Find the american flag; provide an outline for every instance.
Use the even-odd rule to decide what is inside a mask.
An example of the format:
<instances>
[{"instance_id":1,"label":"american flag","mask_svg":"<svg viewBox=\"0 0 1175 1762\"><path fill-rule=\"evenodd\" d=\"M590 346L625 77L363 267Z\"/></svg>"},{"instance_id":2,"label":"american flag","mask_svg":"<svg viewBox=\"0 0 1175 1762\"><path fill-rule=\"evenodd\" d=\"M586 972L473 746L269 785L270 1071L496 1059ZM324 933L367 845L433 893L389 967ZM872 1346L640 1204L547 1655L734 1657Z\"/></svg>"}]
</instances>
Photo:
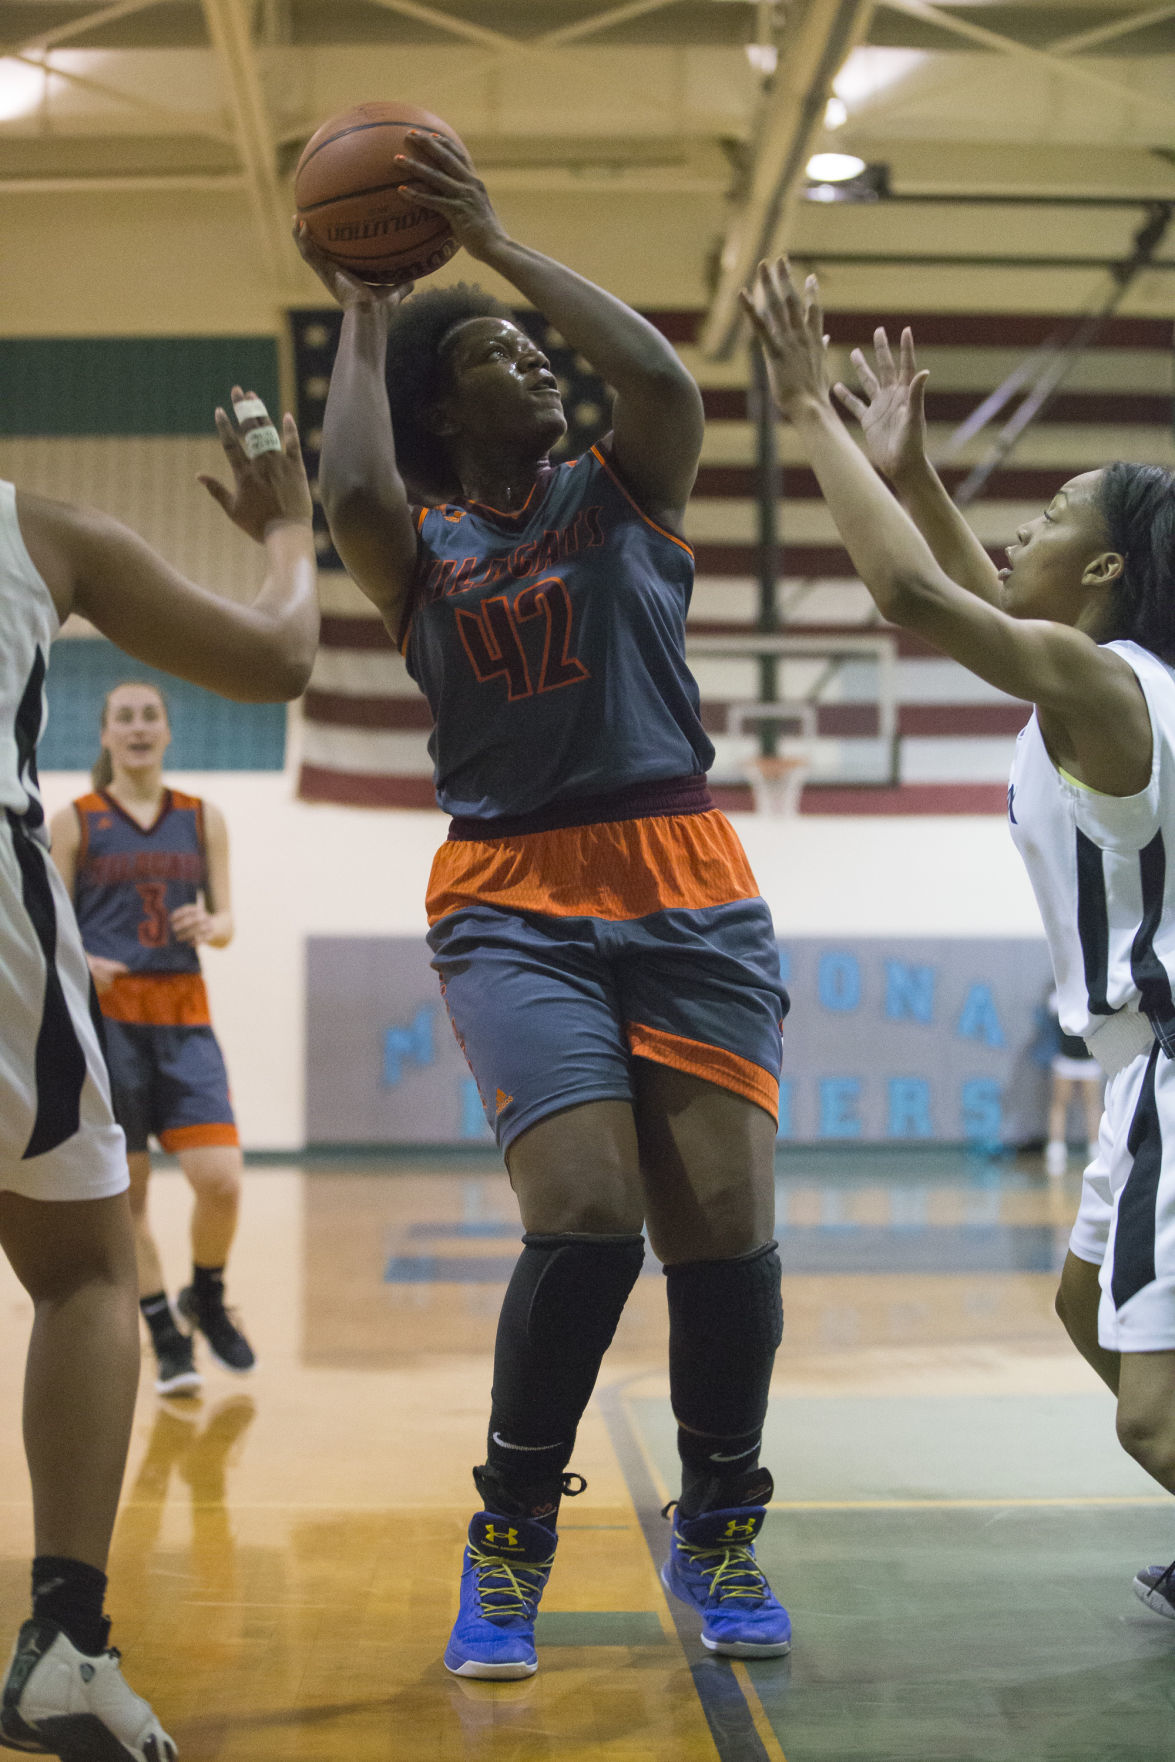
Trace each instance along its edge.
<instances>
[{"instance_id":1,"label":"american flag","mask_svg":"<svg viewBox=\"0 0 1175 1762\"><path fill-rule=\"evenodd\" d=\"M897 787L891 787L879 740L876 670L863 659L831 666L821 658L787 658L780 667L778 693L789 700L817 693L811 771L802 806L805 812L1000 812L1014 736L1029 711L903 633L895 634L900 769ZM708 419L702 462L686 526L698 567L689 627L706 726L716 746L715 795L728 809L751 807L747 770L758 741L734 713L760 697L760 668L752 653L707 653L706 638L754 637L758 609L754 428L748 417L748 356L744 350L725 363L704 362L695 344L701 313L680 309L647 313L700 380ZM303 799L386 807L426 807L434 802L428 753L429 711L370 605L342 570L316 505L324 610L322 644L305 704L300 792ZM1067 477L1118 456L1173 465L1171 327L1164 319L1112 318L968 515L993 554ZM938 456L956 425L1064 320L1049 314L832 312L826 315L837 375L851 382L848 349L868 345L878 324L895 343L904 322L913 326L920 363L932 371L927 401L931 451ZM780 628L790 635L819 638L883 629L839 542L812 475L782 431L781 568L774 604ZM340 315L334 308L292 312L299 423L313 481ZM517 315L543 346L559 379L570 426L559 456L573 457L607 429L607 392L595 375L534 313ZM942 473L949 487L957 485L988 444L975 441Z\"/></svg>"}]
</instances>

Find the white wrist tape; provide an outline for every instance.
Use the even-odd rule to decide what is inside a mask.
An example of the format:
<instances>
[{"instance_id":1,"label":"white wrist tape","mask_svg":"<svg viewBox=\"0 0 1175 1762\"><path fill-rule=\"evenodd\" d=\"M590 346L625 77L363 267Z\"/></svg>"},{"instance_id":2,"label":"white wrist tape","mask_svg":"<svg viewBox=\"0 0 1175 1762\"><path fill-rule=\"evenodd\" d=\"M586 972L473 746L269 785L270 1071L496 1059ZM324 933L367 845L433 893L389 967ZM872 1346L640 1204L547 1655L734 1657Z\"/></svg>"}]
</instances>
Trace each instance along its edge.
<instances>
[{"instance_id":1,"label":"white wrist tape","mask_svg":"<svg viewBox=\"0 0 1175 1762\"><path fill-rule=\"evenodd\" d=\"M263 401L256 397L246 397L241 399L234 404L234 411L239 422L259 418L268 419L268 411Z\"/></svg>"},{"instance_id":2,"label":"white wrist tape","mask_svg":"<svg viewBox=\"0 0 1175 1762\"><path fill-rule=\"evenodd\" d=\"M247 457L252 460L265 452L282 452L282 441L275 427L271 423L246 432L242 437L242 446Z\"/></svg>"}]
</instances>

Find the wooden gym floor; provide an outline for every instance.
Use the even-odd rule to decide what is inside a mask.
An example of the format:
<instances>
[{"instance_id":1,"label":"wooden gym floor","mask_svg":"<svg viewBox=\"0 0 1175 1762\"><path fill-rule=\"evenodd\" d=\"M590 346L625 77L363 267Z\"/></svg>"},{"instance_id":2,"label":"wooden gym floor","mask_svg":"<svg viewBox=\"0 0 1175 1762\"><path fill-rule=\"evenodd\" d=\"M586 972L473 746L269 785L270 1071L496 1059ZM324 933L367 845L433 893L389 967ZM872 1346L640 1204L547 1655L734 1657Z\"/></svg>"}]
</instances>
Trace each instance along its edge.
<instances>
[{"instance_id":1,"label":"wooden gym floor","mask_svg":"<svg viewBox=\"0 0 1175 1762\"><path fill-rule=\"evenodd\" d=\"M1169 1503L1115 1445L1111 1400L1064 1340L1050 1306L1079 1180L1047 1183L1037 1170L937 1153L788 1151L779 1182L787 1321L765 1451L778 1492L759 1552L796 1625L792 1657L748 1666L707 1656L688 1612L668 1605L657 1576L667 1532L658 1508L676 1492L662 1282L655 1266L637 1285L574 1457L590 1489L565 1505L559 1556L540 1619L541 1672L528 1683L491 1685L453 1680L441 1665L484 1432L494 1320L519 1235L506 1182L492 1161L470 1158L252 1168L231 1285L262 1359L249 1380L211 1369L200 1402L157 1401L147 1359L112 1567L111 1608L131 1683L152 1698L187 1762L696 1762L1156 1762L1172 1752L1171 1688L1175 1627L1147 1613L1130 1593L1134 1570L1175 1553ZM25 1612L30 1523L17 1420L28 1304L5 1265L0 1272L0 1614L11 1631ZM152 1186L155 1224L175 1283L184 1271L187 1198L180 1176L164 1167Z\"/></svg>"}]
</instances>

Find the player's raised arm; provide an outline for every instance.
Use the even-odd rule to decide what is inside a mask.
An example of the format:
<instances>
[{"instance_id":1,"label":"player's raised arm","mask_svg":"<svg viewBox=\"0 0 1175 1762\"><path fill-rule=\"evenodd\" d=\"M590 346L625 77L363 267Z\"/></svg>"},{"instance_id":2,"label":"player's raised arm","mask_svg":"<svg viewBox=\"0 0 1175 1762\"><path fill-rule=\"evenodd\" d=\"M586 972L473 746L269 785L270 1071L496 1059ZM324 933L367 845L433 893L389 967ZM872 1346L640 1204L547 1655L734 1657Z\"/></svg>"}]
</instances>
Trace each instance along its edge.
<instances>
[{"instance_id":1,"label":"player's raised arm","mask_svg":"<svg viewBox=\"0 0 1175 1762\"><path fill-rule=\"evenodd\" d=\"M511 239L504 230L472 165L454 142L416 130L406 138L412 153L402 158L406 193L419 203L444 215L465 251L500 274L549 320L570 346L585 357L615 393L612 452L621 475L645 511L669 526L679 526L696 476L704 425L701 393L669 342L650 324L621 301L555 261Z\"/></svg>"},{"instance_id":2,"label":"player's raised arm","mask_svg":"<svg viewBox=\"0 0 1175 1762\"><path fill-rule=\"evenodd\" d=\"M854 566L885 618L918 633L996 687L1039 706L1043 724L1055 732L1054 748L1083 781L1110 794L1129 794L1145 785L1152 737L1146 706L1130 666L1111 650L1100 648L1124 558L1110 549L1086 503L1089 485L1067 485L1042 516L1042 524L1068 517L1074 530L1061 536L1081 552L1074 570L1032 569L1029 594L1010 615L959 585L940 567L926 541L847 433L831 407L818 288L810 276L801 299L782 260L762 265L742 300L764 350L776 404L797 431ZM1036 536L1024 528L1021 544Z\"/></svg>"},{"instance_id":3,"label":"player's raised arm","mask_svg":"<svg viewBox=\"0 0 1175 1762\"><path fill-rule=\"evenodd\" d=\"M319 471L319 493L335 547L356 584L378 608L390 633L396 638L417 559L417 536L405 485L399 470L385 382L388 320L396 305L412 291L411 283L394 288L368 285L323 255L315 245L303 223L295 228L295 241L304 258L343 309L343 322L324 415Z\"/></svg>"},{"instance_id":4,"label":"player's raised arm","mask_svg":"<svg viewBox=\"0 0 1175 1762\"><path fill-rule=\"evenodd\" d=\"M874 331L874 360L871 365L862 349L851 351L861 388L860 396L839 382L832 387L835 397L860 421L866 455L887 478L928 543L937 561L951 578L990 603L999 604L999 574L988 555L948 493L926 453L924 395L928 372L917 368L911 329L903 329L896 363L884 327Z\"/></svg>"},{"instance_id":5,"label":"player's raised arm","mask_svg":"<svg viewBox=\"0 0 1175 1762\"><path fill-rule=\"evenodd\" d=\"M233 479L231 488L208 476L200 479L230 519L267 552L268 570L261 589L250 603L233 602L185 578L131 530L105 514L18 492L17 505L22 534L32 559L47 584L62 619L75 609L131 656L239 701L280 701L300 695L309 679L319 628L310 496L293 418L286 416L280 437L258 399L234 387L233 398L240 428L220 409L215 417Z\"/></svg>"}]
</instances>

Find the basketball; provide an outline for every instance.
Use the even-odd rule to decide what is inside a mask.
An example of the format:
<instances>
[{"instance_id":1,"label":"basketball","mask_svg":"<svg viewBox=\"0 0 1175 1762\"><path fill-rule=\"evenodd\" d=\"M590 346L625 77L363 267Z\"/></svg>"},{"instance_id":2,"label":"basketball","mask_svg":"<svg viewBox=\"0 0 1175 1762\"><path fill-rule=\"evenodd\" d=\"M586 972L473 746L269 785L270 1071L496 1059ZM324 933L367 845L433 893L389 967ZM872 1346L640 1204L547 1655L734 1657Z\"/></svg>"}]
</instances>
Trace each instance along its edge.
<instances>
[{"instance_id":1,"label":"basketball","mask_svg":"<svg viewBox=\"0 0 1175 1762\"><path fill-rule=\"evenodd\" d=\"M294 192L297 212L317 246L335 262L368 282L394 285L429 274L449 260L458 247L446 218L403 197L397 186L405 181L402 169L395 165L395 156L405 150L405 135L414 128L440 133L461 146L460 138L446 122L414 105L392 101L375 101L358 105L323 124L306 145L295 172Z\"/></svg>"}]
</instances>

